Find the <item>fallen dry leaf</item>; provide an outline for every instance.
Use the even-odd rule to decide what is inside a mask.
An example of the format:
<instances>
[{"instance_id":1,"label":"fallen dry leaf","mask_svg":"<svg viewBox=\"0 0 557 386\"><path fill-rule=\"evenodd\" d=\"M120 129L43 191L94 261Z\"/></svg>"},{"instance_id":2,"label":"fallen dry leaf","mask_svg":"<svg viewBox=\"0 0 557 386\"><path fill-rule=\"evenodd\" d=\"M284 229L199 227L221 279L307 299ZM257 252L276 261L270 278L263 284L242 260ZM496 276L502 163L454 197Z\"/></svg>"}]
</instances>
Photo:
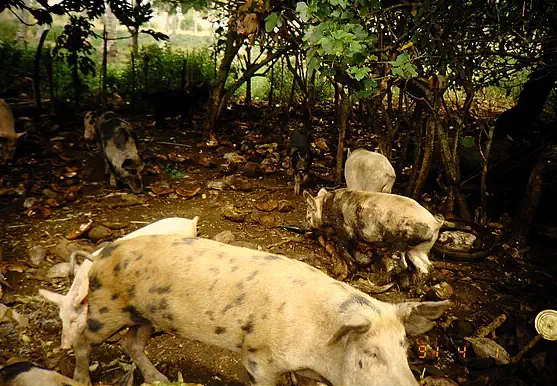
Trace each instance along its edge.
<instances>
[{"instance_id":1,"label":"fallen dry leaf","mask_svg":"<svg viewBox=\"0 0 557 386\"><path fill-rule=\"evenodd\" d=\"M154 194L159 195L165 195L173 192L173 190L170 186L166 185L157 184L153 184L149 186L149 187Z\"/></svg>"},{"instance_id":2,"label":"fallen dry leaf","mask_svg":"<svg viewBox=\"0 0 557 386\"><path fill-rule=\"evenodd\" d=\"M278 208L278 203L274 200L268 200L270 201L259 203L254 203L254 206L259 210L267 212L270 212Z\"/></svg>"},{"instance_id":3,"label":"fallen dry leaf","mask_svg":"<svg viewBox=\"0 0 557 386\"><path fill-rule=\"evenodd\" d=\"M76 239L81 236L85 233L90 230L93 223L93 220L89 219L87 223L84 223L79 226L78 230L72 232L65 236L67 240L72 240Z\"/></svg>"},{"instance_id":4,"label":"fallen dry leaf","mask_svg":"<svg viewBox=\"0 0 557 386\"><path fill-rule=\"evenodd\" d=\"M186 190L182 188L176 188L176 194L183 197L192 197L198 194L200 194L199 193L201 189L200 187L197 187L192 190Z\"/></svg>"},{"instance_id":5,"label":"fallen dry leaf","mask_svg":"<svg viewBox=\"0 0 557 386\"><path fill-rule=\"evenodd\" d=\"M500 365L504 365L509 364L511 359L510 356L503 347L498 344L494 341L488 338L480 338L464 337L465 340L471 343L473 349L475 354L478 358L485 359L494 359L496 363Z\"/></svg>"},{"instance_id":6,"label":"fallen dry leaf","mask_svg":"<svg viewBox=\"0 0 557 386\"><path fill-rule=\"evenodd\" d=\"M52 214L52 212L49 208L37 206L32 206L23 213L30 217L35 215L39 213L45 218L49 218Z\"/></svg>"},{"instance_id":7,"label":"fallen dry leaf","mask_svg":"<svg viewBox=\"0 0 557 386\"><path fill-rule=\"evenodd\" d=\"M60 207L63 204L59 202L59 201L54 198L48 198L45 203L48 206L54 208Z\"/></svg>"}]
</instances>

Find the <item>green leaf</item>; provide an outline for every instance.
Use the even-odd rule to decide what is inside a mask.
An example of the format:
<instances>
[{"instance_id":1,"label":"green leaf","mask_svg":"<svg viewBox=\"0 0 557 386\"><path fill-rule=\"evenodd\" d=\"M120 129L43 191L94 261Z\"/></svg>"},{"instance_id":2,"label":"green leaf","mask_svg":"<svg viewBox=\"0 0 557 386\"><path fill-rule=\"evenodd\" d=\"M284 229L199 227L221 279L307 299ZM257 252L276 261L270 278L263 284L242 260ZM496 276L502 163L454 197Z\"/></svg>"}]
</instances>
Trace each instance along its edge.
<instances>
[{"instance_id":1,"label":"green leaf","mask_svg":"<svg viewBox=\"0 0 557 386\"><path fill-rule=\"evenodd\" d=\"M310 18L310 13L308 9L308 5L306 3L302 2L298 2L296 8L296 12L299 14L302 21L307 22Z\"/></svg>"},{"instance_id":2,"label":"green leaf","mask_svg":"<svg viewBox=\"0 0 557 386\"><path fill-rule=\"evenodd\" d=\"M277 23L279 19L279 15L275 12L272 12L265 20L265 28L267 33L268 33L272 32L277 25Z\"/></svg>"},{"instance_id":3,"label":"green leaf","mask_svg":"<svg viewBox=\"0 0 557 386\"><path fill-rule=\"evenodd\" d=\"M366 77L370 71L371 70L367 67L361 67L363 68L358 68L357 70L353 72L354 74L355 79L359 81Z\"/></svg>"},{"instance_id":4,"label":"green leaf","mask_svg":"<svg viewBox=\"0 0 557 386\"><path fill-rule=\"evenodd\" d=\"M397 67L393 67L391 71L392 71L393 75L397 75L403 77L404 77L404 72L401 68Z\"/></svg>"},{"instance_id":5,"label":"green leaf","mask_svg":"<svg viewBox=\"0 0 557 386\"><path fill-rule=\"evenodd\" d=\"M475 138L471 136L461 136L460 139L460 144L464 147L470 148L475 146Z\"/></svg>"}]
</instances>

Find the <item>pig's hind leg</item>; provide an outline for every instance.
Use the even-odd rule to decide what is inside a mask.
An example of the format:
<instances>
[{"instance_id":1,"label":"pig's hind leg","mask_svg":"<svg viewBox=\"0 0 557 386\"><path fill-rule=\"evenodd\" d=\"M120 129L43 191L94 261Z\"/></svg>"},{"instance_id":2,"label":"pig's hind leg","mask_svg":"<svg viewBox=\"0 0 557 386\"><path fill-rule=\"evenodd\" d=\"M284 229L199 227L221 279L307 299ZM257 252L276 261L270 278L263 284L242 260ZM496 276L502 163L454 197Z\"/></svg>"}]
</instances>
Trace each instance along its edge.
<instances>
[{"instance_id":1,"label":"pig's hind leg","mask_svg":"<svg viewBox=\"0 0 557 386\"><path fill-rule=\"evenodd\" d=\"M144 351L149 340L155 329L150 325L142 325L140 326L132 327L120 341L120 345L138 367L143 375L145 382L149 383L158 381L163 382L168 382L168 378L166 377L158 371L146 355Z\"/></svg>"}]
</instances>

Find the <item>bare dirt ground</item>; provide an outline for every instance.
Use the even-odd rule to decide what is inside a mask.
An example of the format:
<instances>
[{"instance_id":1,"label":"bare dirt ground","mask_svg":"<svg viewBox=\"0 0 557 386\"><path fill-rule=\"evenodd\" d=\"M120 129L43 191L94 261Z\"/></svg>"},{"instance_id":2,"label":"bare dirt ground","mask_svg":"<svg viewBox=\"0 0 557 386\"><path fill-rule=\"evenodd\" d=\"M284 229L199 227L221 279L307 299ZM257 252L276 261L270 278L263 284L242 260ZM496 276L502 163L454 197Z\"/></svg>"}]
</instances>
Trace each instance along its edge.
<instances>
[{"instance_id":1,"label":"bare dirt ground","mask_svg":"<svg viewBox=\"0 0 557 386\"><path fill-rule=\"evenodd\" d=\"M238 152L257 165L274 151L255 146L277 142L279 153L283 152L285 125L278 116L263 117L248 109L241 108L225 122L226 130L223 143L215 148L205 147L199 135L187 130L152 128L145 116L127 115L142 141L142 153L147 162L144 193L134 196L127 187L112 189L104 176L100 154L94 144L86 142L82 136L82 121L77 120L58 125L46 118L28 136L24 151L14 165L3 167L0 179L0 240L4 253L2 268L7 279L3 286L0 301L26 317L30 323L23 327L13 322L0 322L0 364L11 358L21 357L72 376L74 357L57 352L60 339L61 324L56 308L38 297L38 287L65 293L69 287L68 278L47 278L48 269L70 257L63 237L75 232L80 225L92 220L93 226L106 225L110 228L96 244L119 237L164 217L199 217L199 237L211 238L227 229L235 236L233 244L268 250L304 261L332 275L334 268L329 256L315 239L281 229L280 225L304 226L306 203L302 196L294 196L289 177L282 165L282 155L274 173L257 175L249 166L238 171L245 186L218 190L208 188L206 183L223 179L221 164L225 153ZM508 243L483 261L452 262L433 255L435 271L425 286L403 291L397 286L375 297L384 301L398 302L408 299L439 299L432 286L445 281L452 287L454 305L427 336L411 339L410 362L416 375L445 375L463 385L557 385L557 343L542 340L516 364L498 365L491 359L477 358L470 346L463 356L464 338L504 313L508 320L490 336L513 357L535 336L534 317L542 310L557 307L555 266L534 264L524 258L529 252ZM166 334L153 338L148 347L148 354L160 371L174 380L180 371L185 381L210 385L247 385L247 374L234 354ZM105 343L92 352L93 383L115 383L131 363L115 343ZM314 168L315 175L307 188L314 195L321 186L333 187L330 178L335 160L326 153ZM283 200L291 204L291 210L266 212L256 208ZM46 257L32 262L29 251L38 245L47 249ZM85 234L73 242L84 246L95 247L90 235ZM316 115L316 122L322 129L332 124L331 117ZM243 221L231 221L224 216L232 211L245 213ZM363 135L355 135L356 140L348 144L354 147L372 139ZM426 343L432 347L426 358L421 358ZM320 132L330 147L335 140ZM372 268L364 268L360 272L367 277ZM186 197L197 188L201 189L192 197Z\"/></svg>"}]
</instances>

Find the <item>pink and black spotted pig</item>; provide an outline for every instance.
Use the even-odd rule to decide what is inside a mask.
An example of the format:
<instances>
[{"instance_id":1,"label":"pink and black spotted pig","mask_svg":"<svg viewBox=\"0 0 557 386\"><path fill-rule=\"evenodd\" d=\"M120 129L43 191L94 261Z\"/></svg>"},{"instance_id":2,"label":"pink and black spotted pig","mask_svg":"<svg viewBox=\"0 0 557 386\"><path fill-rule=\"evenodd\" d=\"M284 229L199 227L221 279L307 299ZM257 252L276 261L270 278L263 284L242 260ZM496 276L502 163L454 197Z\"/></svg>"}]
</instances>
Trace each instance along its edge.
<instances>
[{"instance_id":1,"label":"pink and black spotted pig","mask_svg":"<svg viewBox=\"0 0 557 386\"><path fill-rule=\"evenodd\" d=\"M274 386L280 374L291 372L337 386L417 386L407 360L406 334L418 334L429 330L450 304L449 302L412 302L393 304L381 302L327 275L305 263L282 256L221 243L203 238L187 238L175 235L156 235L113 242L104 248L90 267L87 324L74 345L76 360L74 380L89 384L89 357L91 345L103 342L124 327L131 327L120 343L141 371L147 382L166 380L145 355L144 348L155 328L239 353L253 385Z\"/></svg>"}]
</instances>

